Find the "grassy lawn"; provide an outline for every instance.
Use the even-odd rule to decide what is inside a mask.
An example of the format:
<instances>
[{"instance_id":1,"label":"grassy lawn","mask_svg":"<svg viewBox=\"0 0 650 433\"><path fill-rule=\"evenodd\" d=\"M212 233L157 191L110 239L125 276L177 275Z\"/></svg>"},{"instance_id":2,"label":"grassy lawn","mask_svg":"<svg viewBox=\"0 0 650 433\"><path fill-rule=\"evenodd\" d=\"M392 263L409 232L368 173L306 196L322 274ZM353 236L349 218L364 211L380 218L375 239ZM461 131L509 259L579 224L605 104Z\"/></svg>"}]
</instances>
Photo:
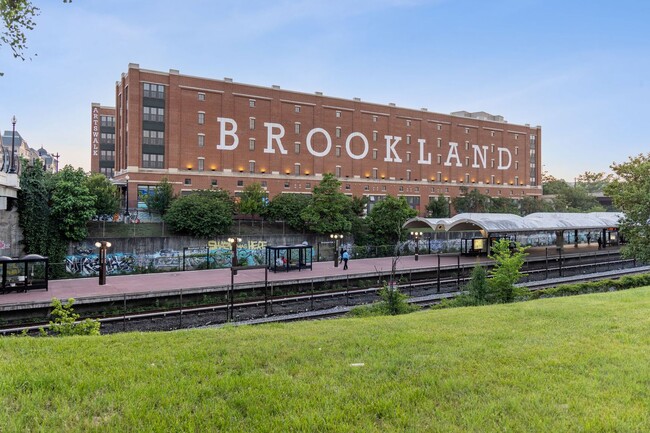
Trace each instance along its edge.
<instances>
[{"instance_id":1,"label":"grassy lawn","mask_svg":"<svg viewBox=\"0 0 650 433\"><path fill-rule=\"evenodd\" d=\"M650 287L620 292L550 299L501 306L425 311L405 316L338 320L151 334L128 334L97 337L49 338L0 338L0 432L90 432L94 431L137 432L225 431L254 432L320 431L335 432L435 431L446 432L609 432L650 432Z\"/></svg>"}]
</instances>

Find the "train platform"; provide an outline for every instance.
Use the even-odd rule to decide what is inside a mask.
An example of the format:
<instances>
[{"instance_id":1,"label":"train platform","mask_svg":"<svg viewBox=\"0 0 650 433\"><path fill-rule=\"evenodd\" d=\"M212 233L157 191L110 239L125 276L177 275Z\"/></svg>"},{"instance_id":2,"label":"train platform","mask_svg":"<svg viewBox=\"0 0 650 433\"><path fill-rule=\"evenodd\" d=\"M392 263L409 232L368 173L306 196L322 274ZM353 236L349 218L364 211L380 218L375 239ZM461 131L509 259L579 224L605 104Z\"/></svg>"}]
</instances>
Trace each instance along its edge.
<instances>
[{"instance_id":1,"label":"train platform","mask_svg":"<svg viewBox=\"0 0 650 433\"><path fill-rule=\"evenodd\" d=\"M98 277L55 280L49 281L49 291L39 290L0 294L0 311L44 306L50 303L52 298L65 299L74 298L76 302L118 300L125 296L148 295L162 294L166 292L176 293L180 290L202 291L200 289L212 290L216 287L225 287L231 285L231 273L229 267L220 269L188 271L112 276L107 276L105 285L99 285ZM311 269L294 270L287 272L267 272L268 283L286 281L339 279L345 276L356 277L369 277L389 274L393 264L393 257L378 258L350 260L348 270L344 270L342 263L335 267L333 261L321 262L314 262ZM601 250L594 244L589 246L581 244L577 247L571 244L565 246L561 252L554 247L534 247L527 250L530 257L555 257L560 254L569 255L613 254L618 252L618 248L612 247ZM420 254L417 262L414 255L400 256L396 261L396 271L405 272L412 270L436 269L438 265L438 254ZM466 266L479 262L489 261L488 257L462 256L456 254L440 254L440 267ZM234 284L265 284L265 269L242 269L234 278Z\"/></svg>"}]
</instances>

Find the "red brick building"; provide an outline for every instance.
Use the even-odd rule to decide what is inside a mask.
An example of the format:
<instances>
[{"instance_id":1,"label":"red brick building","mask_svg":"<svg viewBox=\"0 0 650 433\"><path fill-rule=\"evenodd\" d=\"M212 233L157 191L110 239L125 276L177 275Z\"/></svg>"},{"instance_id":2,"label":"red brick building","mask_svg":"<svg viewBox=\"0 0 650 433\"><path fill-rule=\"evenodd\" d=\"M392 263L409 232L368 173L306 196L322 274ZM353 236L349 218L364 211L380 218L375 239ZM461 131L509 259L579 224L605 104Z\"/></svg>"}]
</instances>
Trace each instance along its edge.
<instances>
[{"instance_id":1,"label":"red brick building","mask_svg":"<svg viewBox=\"0 0 650 433\"><path fill-rule=\"evenodd\" d=\"M374 202L386 195L403 196L422 214L429 198L440 196L457 197L460 186L467 186L494 197L520 198L541 195L541 128L506 123L502 117L479 113L460 112L449 115L374 103L285 90L278 86L266 87L236 83L229 79L220 80L182 75L174 69L167 73L140 69L137 64L131 64L116 85L116 109L93 105L93 137L92 170L107 173L113 168L112 176L119 184L128 185L129 208L144 207L139 198L166 176L179 193L200 189L220 188L236 193L251 183L260 183L272 197L281 193L310 193L324 173L333 173L341 180L343 193L357 196L366 195ZM100 133L99 155L96 151L96 132ZM95 129L96 114L99 118L99 131Z\"/></svg>"}]
</instances>

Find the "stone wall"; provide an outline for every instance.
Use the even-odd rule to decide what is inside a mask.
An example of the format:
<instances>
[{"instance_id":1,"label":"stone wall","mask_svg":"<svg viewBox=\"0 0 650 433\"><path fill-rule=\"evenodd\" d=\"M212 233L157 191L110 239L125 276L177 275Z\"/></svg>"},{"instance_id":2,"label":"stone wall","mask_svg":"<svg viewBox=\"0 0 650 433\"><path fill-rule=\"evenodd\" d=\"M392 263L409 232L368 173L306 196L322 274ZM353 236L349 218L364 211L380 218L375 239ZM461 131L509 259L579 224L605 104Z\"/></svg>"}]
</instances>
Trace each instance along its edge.
<instances>
[{"instance_id":1,"label":"stone wall","mask_svg":"<svg viewBox=\"0 0 650 433\"><path fill-rule=\"evenodd\" d=\"M22 244L23 236L18 224L18 212L15 208L8 211L0 211L0 255L7 256L14 258L18 257L22 257L24 253Z\"/></svg>"}]
</instances>

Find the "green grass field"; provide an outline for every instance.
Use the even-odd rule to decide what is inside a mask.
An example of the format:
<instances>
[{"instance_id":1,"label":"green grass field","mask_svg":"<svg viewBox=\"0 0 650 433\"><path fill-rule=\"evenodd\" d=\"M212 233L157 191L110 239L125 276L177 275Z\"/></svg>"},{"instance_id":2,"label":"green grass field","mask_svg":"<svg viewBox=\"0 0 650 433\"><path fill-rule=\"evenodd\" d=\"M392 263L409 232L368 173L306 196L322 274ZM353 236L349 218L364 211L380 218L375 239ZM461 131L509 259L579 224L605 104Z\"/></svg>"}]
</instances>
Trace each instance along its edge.
<instances>
[{"instance_id":1,"label":"green grass field","mask_svg":"<svg viewBox=\"0 0 650 433\"><path fill-rule=\"evenodd\" d=\"M550 299L500 306L424 311L404 316L337 320L149 334L127 334L98 337L47 338L0 338L0 432L191 432L315 432L423 432L645 432L650 431L650 287L620 292Z\"/></svg>"}]
</instances>

